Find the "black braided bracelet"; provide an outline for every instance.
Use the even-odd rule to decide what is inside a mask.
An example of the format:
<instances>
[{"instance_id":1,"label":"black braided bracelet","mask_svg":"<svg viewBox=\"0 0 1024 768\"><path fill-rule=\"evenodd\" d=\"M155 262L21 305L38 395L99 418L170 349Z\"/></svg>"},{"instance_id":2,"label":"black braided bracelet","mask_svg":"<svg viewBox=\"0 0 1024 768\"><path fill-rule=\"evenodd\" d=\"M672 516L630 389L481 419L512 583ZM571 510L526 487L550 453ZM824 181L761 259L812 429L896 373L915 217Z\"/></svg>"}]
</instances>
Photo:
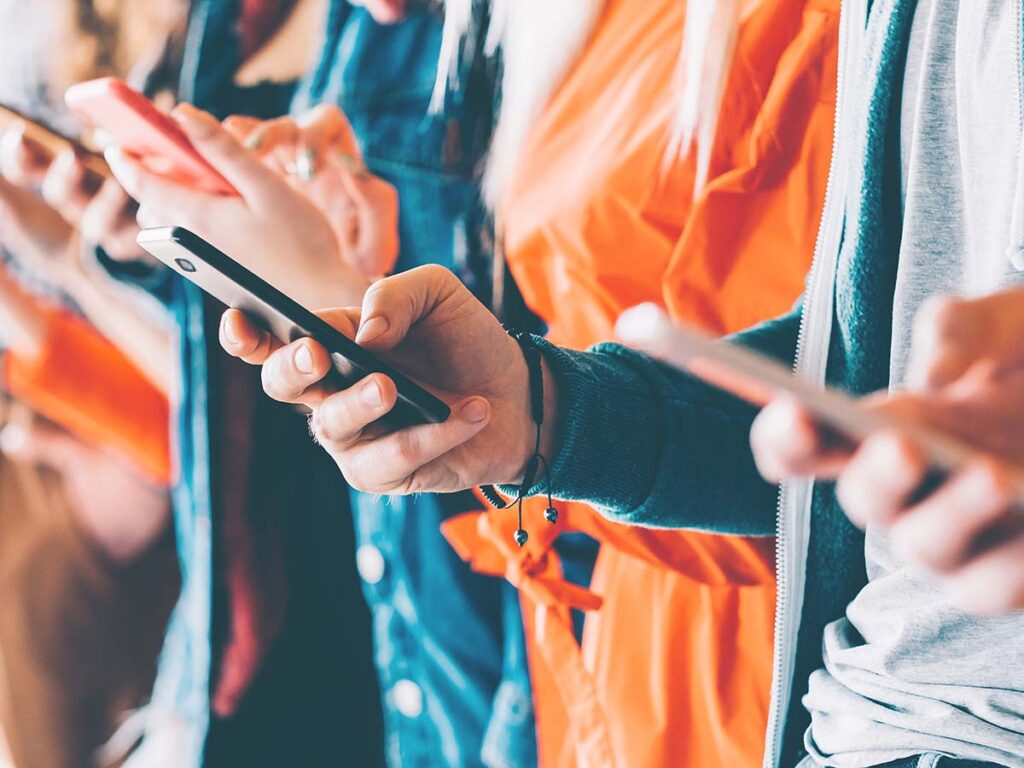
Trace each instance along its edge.
<instances>
[{"instance_id":1,"label":"black braided bracelet","mask_svg":"<svg viewBox=\"0 0 1024 768\"><path fill-rule=\"evenodd\" d=\"M510 335L518 343L526 361L529 383L531 416L536 426L536 434L533 453L526 464L522 481L514 498L508 500L492 485L481 486L480 490L485 499L495 508L499 510L507 509L514 505L518 507L518 525L514 535L515 542L521 547L528 541L529 536L522 523L522 506L526 491L532 487L540 477L544 477L548 503L544 516L549 523L557 523L558 513L554 507L551 496L551 481L548 464L540 450L541 437L544 418L544 397L542 360L540 351L529 334L516 331L509 331Z\"/></svg>"}]
</instances>

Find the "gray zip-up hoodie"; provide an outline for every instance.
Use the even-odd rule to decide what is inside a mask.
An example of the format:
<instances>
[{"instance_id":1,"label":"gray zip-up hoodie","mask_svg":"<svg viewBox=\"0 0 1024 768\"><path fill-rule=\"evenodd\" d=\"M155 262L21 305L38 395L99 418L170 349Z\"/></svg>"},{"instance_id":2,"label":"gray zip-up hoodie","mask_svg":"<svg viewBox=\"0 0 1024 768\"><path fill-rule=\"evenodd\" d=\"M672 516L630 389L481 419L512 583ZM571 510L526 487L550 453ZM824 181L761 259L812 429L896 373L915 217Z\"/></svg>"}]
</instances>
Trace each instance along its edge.
<instances>
[{"instance_id":1,"label":"gray zip-up hoodie","mask_svg":"<svg viewBox=\"0 0 1024 768\"><path fill-rule=\"evenodd\" d=\"M765 765L788 768L799 762L809 718L801 703L810 674L822 665L821 643L825 626L839 617L866 583L863 537L840 510L831 484L799 482L784 486L776 504L775 489L758 478L747 442L754 409L695 380L616 345L601 345L586 353L570 353L545 344L545 354L560 384L562 446L552 466L553 489L564 498L592 502L620 522L748 535L778 535L778 602L774 675ZM835 147L820 236L802 308L737 336L734 340L795 364L798 375L861 395L888 387L893 305L900 241L901 190L892 163L898 163L896 102L915 1L907 0L863 0L843 0Z\"/></svg>"}]
</instances>

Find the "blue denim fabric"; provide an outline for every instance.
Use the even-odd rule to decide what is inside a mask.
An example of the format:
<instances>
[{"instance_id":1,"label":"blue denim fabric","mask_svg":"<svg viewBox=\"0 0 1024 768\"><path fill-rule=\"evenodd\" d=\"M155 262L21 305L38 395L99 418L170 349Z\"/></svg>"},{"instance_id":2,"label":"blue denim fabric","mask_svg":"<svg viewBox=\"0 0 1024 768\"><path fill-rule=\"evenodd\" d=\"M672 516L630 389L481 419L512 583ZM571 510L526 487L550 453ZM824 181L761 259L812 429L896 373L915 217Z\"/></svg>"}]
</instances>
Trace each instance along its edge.
<instances>
[{"instance_id":1,"label":"blue denim fabric","mask_svg":"<svg viewBox=\"0 0 1024 768\"><path fill-rule=\"evenodd\" d=\"M154 752L170 750L169 758L182 767L200 766L210 719L209 697L211 652L212 519L209 468L209 438L206 411L206 351L203 345L189 343L190 336L203 334L202 300L196 289L179 280L170 280L165 273L154 273L149 281L154 293L164 299L177 322L183 379L187 385L177 412L177 430L173 429L179 477L171 493L181 581L181 594L169 622L150 704L146 710L145 735ZM125 764L143 766L151 758L147 744ZM107 263L111 273L124 277L117 265Z\"/></svg>"},{"instance_id":2,"label":"blue denim fabric","mask_svg":"<svg viewBox=\"0 0 1024 768\"><path fill-rule=\"evenodd\" d=\"M473 575L439 534L438 525L455 508L448 505L452 498L433 495L382 498L355 492L357 560L374 620L375 655L384 703L386 753L389 765L410 767L459 766L522 767L536 765L534 723L517 593L501 580Z\"/></svg>"},{"instance_id":3,"label":"blue denim fabric","mask_svg":"<svg viewBox=\"0 0 1024 768\"><path fill-rule=\"evenodd\" d=\"M214 489L210 486L216 457L212 456L210 354L218 345L216 334L209 334L210 308L200 289L161 268L113 263L100 252L99 259L115 277L137 285L163 301L175 323L181 366L180 396L172 432L178 477L171 495L182 586L179 600L169 623L151 703L144 714L145 741L127 765L150 765L152 759L186 768L203 765L211 726L210 695L215 642L215 574L216 550ZM237 112L274 117L286 111L294 86L274 86L248 90L236 88L232 82L238 55L236 28L239 0L195 0L191 6L186 52L182 67L179 96L219 115ZM291 755L303 754L304 765L332 765L340 754L357 755L373 765L373 718L337 711L334 716L370 723L367 744L338 744L332 748L319 733L292 747ZM304 607L305 616L325 613L320 627L325 634L331 626L334 638L355 631L359 624L351 615L348 627L335 627L335 615L346 608L346 595L323 574L324 588L289 602L291 606L321 597L322 605ZM322 655L312 660L321 681L337 680L343 663L333 665ZM330 707L353 697L350 691L334 697L310 685L305 697ZM315 499L308 509L293 511L305 518L323 506L348 507L336 497ZM299 719L309 705L279 702ZM262 733L248 735L248 742L280 746ZM282 718L271 712L264 718L283 732ZM231 749L222 745L219 752L229 765ZM334 653L342 654L358 644L340 644ZM274 759L266 755L248 765L263 765ZM330 576L341 580L344 568L331 569ZM340 726L332 732L338 737L353 729ZM306 729L323 720L312 717L305 720ZM271 678L286 676L288 670L277 669ZM305 652L307 658L318 643L308 643ZM284 733L279 741L294 740L294 734ZM281 650L278 642L267 661ZM265 434L254 439L273 439Z\"/></svg>"},{"instance_id":4,"label":"blue denim fabric","mask_svg":"<svg viewBox=\"0 0 1024 768\"><path fill-rule=\"evenodd\" d=\"M378 666L387 716L389 761L406 766L528 766L536 764L533 716L517 595L499 580L474 576L440 536L438 525L451 510L441 497L385 500L357 494L357 535L363 564L371 548L384 558L383 574L365 590L374 614ZM399 269L437 261L450 267L485 299L489 284L485 221L471 173L489 133L492 104L489 94L475 102L449 97L442 117L426 115L440 43L440 20L425 11L414 11L406 22L385 28L375 24L365 12L344 2L333 2L320 61L295 100L296 110L325 99L340 104L351 118L370 168L396 185L401 199ZM210 721L208 698L211 658L213 559L211 472L206 316L200 291L164 272L151 277L149 288L164 299L180 324L184 382L177 422L181 478L175 490L175 514L184 588L168 632L150 717L150 732L172 734L175 764L200 766ZM232 0L195 2L180 95L217 113L254 110L241 101L227 81L238 52L232 32L238 4Z\"/></svg>"},{"instance_id":5,"label":"blue denim fabric","mask_svg":"<svg viewBox=\"0 0 1024 768\"><path fill-rule=\"evenodd\" d=\"M471 495L386 497L353 492L359 566L374 619L375 653L384 704L387 760L392 766L488 766L502 768L537 765L535 729L518 594L501 580L473 574L442 537L438 527L449 515L479 506ZM414 10L403 23L378 26L367 13L344 2L333 2L321 61L296 95L295 110L323 102L337 103L351 120L368 168L397 187L400 204L398 271L433 262L452 268L485 302L490 286L490 254L485 215L473 173L489 134L494 101L486 84L474 95L474 77L466 73L466 89L449 96L442 115L428 115L440 46L440 19L425 9Z\"/></svg>"},{"instance_id":6,"label":"blue denim fabric","mask_svg":"<svg viewBox=\"0 0 1024 768\"><path fill-rule=\"evenodd\" d=\"M517 594L500 580L473 575L442 538L437 527L451 512L467 509L466 501L434 496L390 500L355 494L358 564L379 570L364 587L374 618L377 664L386 716L388 761L401 766L531 766L536 764L534 722ZM337 1L332 3L320 62L300 89L294 109L327 100L340 104L351 119L369 168L398 187L401 204L399 269L439 262L451 268L485 300L490 287L488 238L473 171L489 135L493 100L485 87L478 97L467 96L481 80L466 72L466 87L448 98L442 115L427 115L440 41L440 19L421 8L399 25L380 27L362 9ZM214 540L213 536L207 352L217 342L207 337L203 296L192 285L164 272L146 277L150 290L165 300L180 325L183 369L182 402L178 412L178 448L181 476L173 498L184 589L168 631L150 716L150 733L171 733L175 765L200 766L209 725ZM227 83L237 52L233 31L237 0L195 1L180 95L214 112L253 111Z\"/></svg>"}]
</instances>

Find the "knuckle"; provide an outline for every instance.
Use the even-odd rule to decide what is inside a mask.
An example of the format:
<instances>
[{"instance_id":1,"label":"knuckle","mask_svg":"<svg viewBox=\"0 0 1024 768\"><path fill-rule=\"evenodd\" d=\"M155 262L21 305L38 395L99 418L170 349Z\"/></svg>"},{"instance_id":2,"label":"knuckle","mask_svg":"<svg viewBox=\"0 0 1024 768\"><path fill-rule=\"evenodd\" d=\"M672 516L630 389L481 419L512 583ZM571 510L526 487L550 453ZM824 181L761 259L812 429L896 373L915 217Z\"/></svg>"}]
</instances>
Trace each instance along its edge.
<instances>
[{"instance_id":1,"label":"knuckle","mask_svg":"<svg viewBox=\"0 0 1024 768\"><path fill-rule=\"evenodd\" d=\"M441 282L447 282L454 277L450 271L441 265L435 264L430 264L420 267L419 269L423 275L433 280Z\"/></svg>"},{"instance_id":2,"label":"knuckle","mask_svg":"<svg viewBox=\"0 0 1024 768\"><path fill-rule=\"evenodd\" d=\"M397 463L404 467L416 465L419 462L422 452L419 440L415 437L416 433L411 430L401 430L395 434L393 451Z\"/></svg>"},{"instance_id":3,"label":"knuckle","mask_svg":"<svg viewBox=\"0 0 1024 768\"><path fill-rule=\"evenodd\" d=\"M258 340L255 345L255 349L252 353L258 360L261 365L273 354L273 338L267 333L263 332L259 332Z\"/></svg>"},{"instance_id":4,"label":"knuckle","mask_svg":"<svg viewBox=\"0 0 1024 768\"><path fill-rule=\"evenodd\" d=\"M288 371L290 365L284 361L278 353L269 357L264 364L261 371L261 378L264 390L271 397L280 401L292 401L299 393L293 383Z\"/></svg>"},{"instance_id":5,"label":"knuckle","mask_svg":"<svg viewBox=\"0 0 1024 768\"><path fill-rule=\"evenodd\" d=\"M345 456L337 452L329 451L333 458L347 484L354 490L364 493L374 493L376 490L359 471L353 469Z\"/></svg>"},{"instance_id":6,"label":"knuckle","mask_svg":"<svg viewBox=\"0 0 1024 768\"><path fill-rule=\"evenodd\" d=\"M344 420L344 411L337 409L316 408L314 412L314 419L313 424L315 437L321 445L330 446L333 453L339 452L342 444L347 441L350 433L350 425Z\"/></svg>"},{"instance_id":7,"label":"knuckle","mask_svg":"<svg viewBox=\"0 0 1024 768\"><path fill-rule=\"evenodd\" d=\"M386 305L386 297L390 290L391 286L390 282L386 278L372 283L365 291L363 301L364 306L370 307L378 305Z\"/></svg>"},{"instance_id":8,"label":"knuckle","mask_svg":"<svg viewBox=\"0 0 1024 768\"><path fill-rule=\"evenodd\" d=\"M241 359L245 362L251 365L264 365L270 355L270 348L269 339L262 337L254 341L250 338L243 339L242 341L231 345L231 354Z\"/></svg>"},{"instance_id":9,"label":"knuckle","mask_svg":"<svg viewBox=\"0 0 1024 768\"><path fill-rule=\"evenodd\" d=\"M430 489L430 484L425 476L423 472L418 471L413 473L408 477L403 480L400 484L401 493L409 495L418 494L426 492Z\"/></svg>"}]
</instances>

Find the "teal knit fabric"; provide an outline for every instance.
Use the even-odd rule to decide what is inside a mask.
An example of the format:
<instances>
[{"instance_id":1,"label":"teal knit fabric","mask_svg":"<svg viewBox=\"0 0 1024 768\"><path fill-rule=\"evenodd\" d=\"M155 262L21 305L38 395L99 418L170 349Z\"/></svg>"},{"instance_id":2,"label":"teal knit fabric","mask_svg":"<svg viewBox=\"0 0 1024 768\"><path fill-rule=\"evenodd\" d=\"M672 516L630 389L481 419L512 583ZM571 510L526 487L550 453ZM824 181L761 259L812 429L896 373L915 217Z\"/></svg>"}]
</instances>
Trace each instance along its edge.
<instances>
[{"instance_id":1,"label":"teal knit fabric","mask_svg":"<svg viewBox=\"0 0 1024 768\"><path fill-rule=\"evenodd\" d=\"M916 0L875 0L869 17L862 60L853 75L866 88L849 106L849 129L842 138L854 150L848 155L853 169L847 198L845 235L838 266L835 296L835 319L829 365L829 382L857 395L866 394L888 386L892 309L900 243L902 206L900 197L898 120L903 67Z\"/></svg>"},{"instance_id":2,"label":"teal knit fabric","mask_svg":"<svg viewBox=\"0 0 1024 768\"><path fill-rule=\"evenodd\" d=\"M849 129L840 139L849 142L853 170L847 195L844 236L836 274L835 307L826 379L831 385L861 396L888 386L893 304L901 233L899 138L899 112L903 70L916 0L874 0L868 21L862 58L850 75L864 87L850 105ZM811 673L822 666L821 644L825 626L843 615L846 607L866 583L863 533L851 524L837 502L832 483L815 485L807 560L807 584L797 644L797 659L782 752L782 766L795 766L803 752L803 737L811 718L801 702Z\"/></svg>"}]
</instances>

